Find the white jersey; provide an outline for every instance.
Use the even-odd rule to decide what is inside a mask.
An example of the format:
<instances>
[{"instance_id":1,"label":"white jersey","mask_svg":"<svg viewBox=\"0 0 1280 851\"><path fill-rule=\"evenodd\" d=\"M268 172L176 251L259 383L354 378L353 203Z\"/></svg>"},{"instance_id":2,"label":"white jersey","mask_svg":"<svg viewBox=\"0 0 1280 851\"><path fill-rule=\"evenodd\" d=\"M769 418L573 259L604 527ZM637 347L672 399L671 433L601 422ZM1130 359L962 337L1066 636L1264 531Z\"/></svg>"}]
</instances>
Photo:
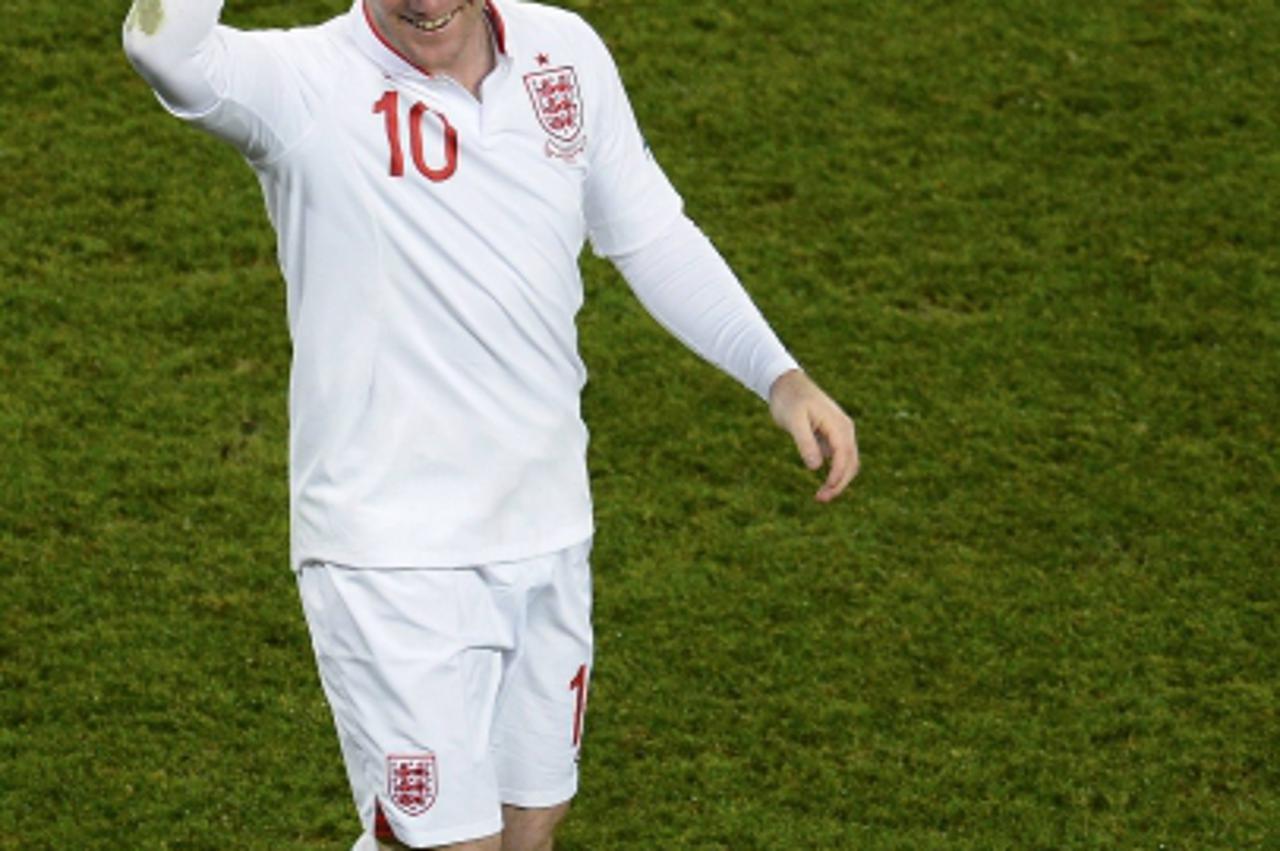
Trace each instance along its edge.
<instances>
[{"instance_id":1,"label":"white jersey","mask_svg":"<svg viewBox=\"0 0 1280 851\"><path fill-rule=\"evenodd\" d=\"M586 372L578 353L574 319L583 299L577 258L588 236L598 254L620 259L653 245L683 219L681 200L646 149L610 55L594 31L573 13L531 3L491 0L486 8L498 64L483 82L479 99L451 79L420 70L382 39L362 5L318 27L248 33L217 25L220 0L170 0L157 30L135 16L126 25L126 48L171 111L237 146L261 181L288 290L288 319L294 350L290 387L292 564L320 561L358 566L443 566L486 563L553 552L593 534L586 464L587 433L578 406ZM756 314L744 321L754 343L751 365L734 372L758 392L794 362ZM191 58L155 58L168 28L198 30L207 23L208 33L192 36ZM208 96L181 98L174 65L195 66L208 85Z\"/></svg>"}]
</instances>

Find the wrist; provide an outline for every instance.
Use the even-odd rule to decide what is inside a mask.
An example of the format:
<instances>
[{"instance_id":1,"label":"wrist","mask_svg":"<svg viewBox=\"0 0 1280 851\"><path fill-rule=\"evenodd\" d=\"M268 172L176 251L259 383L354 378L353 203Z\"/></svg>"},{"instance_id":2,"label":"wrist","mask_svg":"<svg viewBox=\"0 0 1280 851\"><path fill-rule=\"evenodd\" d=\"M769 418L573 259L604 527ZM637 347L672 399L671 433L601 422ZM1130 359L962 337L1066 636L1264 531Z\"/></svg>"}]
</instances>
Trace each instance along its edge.
<instances>
[{"instance_id":1,"label":"wrist","mask_svg":"<svg viewBox=\"0 0 1280 851\"><path fill-rule=\"evenodd\" d=\"M771 403L781 394L786 392L791 387L795 386L806 377L802 369L798 367L793 367L785 370L774 379L770 385L768 395Z\"/></svg>"}]
</instances>

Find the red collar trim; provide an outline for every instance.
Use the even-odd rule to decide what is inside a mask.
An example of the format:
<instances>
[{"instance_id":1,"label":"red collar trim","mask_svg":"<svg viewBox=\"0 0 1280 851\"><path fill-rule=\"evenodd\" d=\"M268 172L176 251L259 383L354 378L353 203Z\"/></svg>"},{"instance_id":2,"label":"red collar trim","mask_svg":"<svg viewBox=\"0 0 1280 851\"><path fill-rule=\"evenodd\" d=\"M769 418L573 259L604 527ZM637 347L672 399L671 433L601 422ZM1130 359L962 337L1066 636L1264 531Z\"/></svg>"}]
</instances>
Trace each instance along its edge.
<instances>
[{"instance_id":1,"label":"red collar trim","mask_svg":"<svg viewBox=\"0 0 1280 851\"><path fill-rule=\"evenodd\" d=\"M361 7L366 21L371 31L383 46L409 65L425 75L431 76L431 72L416 63L397 48L381 33L370 13L367 0L362 0Z\"/></svg>"},{"instance_id":2,"label":"red collar trim","mask_svg":"<svg viewBox=\"0 0 1280 851\"><path fill-rule=\"evenodd\" d=\"M485 5L484 10L491 24L495 39L499 52L503 55L507 55L505 24L500 14L496 5L490 0L485 0Z\"/></svg>"},{"instance_id":3,"label":"red collar trim","mask_svg":"<svg viewBox=\"0 0 1280 851\"><path fill-rule=\"evenodd\" d=\"M397 48L381 33L369 11L367 0L362 0L361 7L366 21L371 31L382 45L402 60L426 76L432 76L432 72L416 63ZM497 8L491 0L485 0L484 11L490 22L499 53L506 56L506 35L505 24Z\"/></svg>"}]
</instances>

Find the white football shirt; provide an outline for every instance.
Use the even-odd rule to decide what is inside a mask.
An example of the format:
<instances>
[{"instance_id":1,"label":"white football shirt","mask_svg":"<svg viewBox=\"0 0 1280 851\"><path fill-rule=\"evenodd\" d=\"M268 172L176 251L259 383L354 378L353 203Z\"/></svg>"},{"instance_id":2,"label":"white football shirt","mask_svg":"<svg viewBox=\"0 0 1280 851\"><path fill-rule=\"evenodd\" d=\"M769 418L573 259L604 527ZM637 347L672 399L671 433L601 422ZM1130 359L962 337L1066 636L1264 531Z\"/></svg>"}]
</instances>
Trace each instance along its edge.
<instances>
[{"instance_id":1,"label":"white football shirt","mask_svg":"<svg viewBox=\"0 0 1280 851\"><path fill-rule=\"evenodd\" d=\"M165 62L197 67L209 91L192 95L149 64L147 41L126 23L126 48L171 111L237 146L257 172L278 240L294 354L290 387L292 564L320 561L366 567L466 565L529 557L581 542L593 533L586 463L587 433L578 408L586 371L579 357L574 319L583 299L577 260L586 237L602 256L620 257L655 242L683 218L681 200L645 147L612 59L594 31L573 13L531 3L489 0L486 11L499 60L477 99L453 80L417 68L382 39L359 0L348 13L315 28L247 32L216 26L221 0L170 0L167 26L196 32L189 55ZM771 376L795 364L770 334L765 359ZM149 39L183 40L162 30Z\"/></svg>"}]
</instances>

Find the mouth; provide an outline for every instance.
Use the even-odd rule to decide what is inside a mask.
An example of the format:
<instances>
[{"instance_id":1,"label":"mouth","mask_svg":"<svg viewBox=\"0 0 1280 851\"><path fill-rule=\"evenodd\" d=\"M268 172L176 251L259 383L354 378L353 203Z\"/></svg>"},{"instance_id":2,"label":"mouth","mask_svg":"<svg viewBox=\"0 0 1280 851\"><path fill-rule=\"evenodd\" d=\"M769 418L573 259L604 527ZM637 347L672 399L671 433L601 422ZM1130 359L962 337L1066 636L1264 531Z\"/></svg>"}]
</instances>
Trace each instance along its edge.
<instances>
[{"instance_id":1,"label":"mouth","mask_svg":"<svg viewBox=\"0 0 1280 851\"><path fill-rule=\"evenodd\" d=\"M421 32L430 33L438 32L452 22L473 0L465 0L450 11L435 18L431 18L402 13L398 15L403 21Z\"/></svg>"}]
</instances>

